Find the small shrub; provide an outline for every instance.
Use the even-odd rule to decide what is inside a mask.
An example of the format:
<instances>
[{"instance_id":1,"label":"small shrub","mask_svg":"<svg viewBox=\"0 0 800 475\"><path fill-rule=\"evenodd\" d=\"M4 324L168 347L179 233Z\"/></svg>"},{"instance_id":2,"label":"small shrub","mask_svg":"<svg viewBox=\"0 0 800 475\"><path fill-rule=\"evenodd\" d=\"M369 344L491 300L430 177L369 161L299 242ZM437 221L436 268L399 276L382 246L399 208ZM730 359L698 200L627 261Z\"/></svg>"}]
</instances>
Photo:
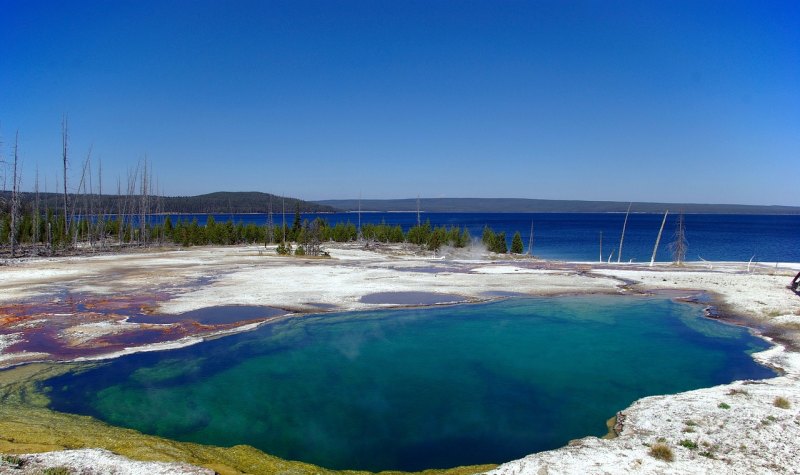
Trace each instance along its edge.
<instances>
[{"instance_id":1,"label":"small shrub","mask_svg":"<svg viewBox=\"0 0 800 475\"><path fill-rule=\"evenodd\" d=\"M42 475L71 475L72 471L66 467L61 466L59 467L53 467L47 468L42 471Z\"/></svg>"},{"instance_id":2,"label":"small shrub","mask_svg":"<svg viewBox=\"0 0 800 475\"><path fill-rule=\"evenodd\" d=\"M649 453L654 458L665 461L670 462L674 460L674 456L672 451L670 447L664 443L660 442L651 446Z\"/></svg>"},{"instance_id":3,"label":"small shrub","mask_svg":"<svg viewBox=\"0 0 800 475\"><path fill-rule=\"evenodd\" d=\"M694 433L695 431L693 427L689 426L690 427L684 427L682 430L682 432L687 433Z\"/></svg>"},{"instance_id":4,"label":"small shrub","mask_svg":"<svg viewBox=\"0 0 800 475\"><path fill-rule=\"evenodd\" d=\"M788 399L779 396L775 398L773 403L775 407L777 407L783 409L789 409L790 407L790 403Z\"/></svg>"},{"instance_id":5,"label":"small shrub","mask_svg":"<svg viewBox=\"0 0 800 475\"><path fill-rule=\"evenodd\" d=\"M12 455L3 455L0 459L2 462L2 464L7 464L17 468L19 468L24 464L24 460L19 457Z\"/></svg>"},{"instance_id":6,"label":"small shrub","mask_svg":"<svg viewBox=\"0 0 800 475\"><path fill-rule=\"evenodd\" d=\"M699 455L712 459L716 458L712 451L702 451L698 453L700 454Z\"/></svg>"},{"instance_id":7,"label":"small shrub","mask_svg":"<svg viewBox=\"0 0 800 475\"><path fill-rule=\"evenodd\" d=\"M743 389L733 388L729 390L727 394L730 395L748 395L748 392Z\"/></svg>"},{"instance_id":8,"label":"small shrub","mask_svg":"<svg viewBox=\"0 0 800 475\"><path fill-rule=\"evenodd\" d=\"M687 420L685 423L686 426L695 426L698 424L695 421L691 420Z\"/></svg>"},{"instance_id":9,"label":"small shrub","mask_svg":"<svg viewBox=\"0 0 800 475\"><path fill-rule=\"evenodd\" d=\"M723 402L719 403L718 407L722 409L730 409L730 405L727 404Z\"/></svg>"},{"instance_id":10,"label":"small shrub","mask_svg":"<svg viewBox=\"0 0 800 475\"><path fill-rule=\"evenodd\" d=\"M684 439L679 442L680 447L681 446L687 448L691 450L694 450L698 448L698 444L695 442L688 439Z\"/></svg>"}]
</instances>

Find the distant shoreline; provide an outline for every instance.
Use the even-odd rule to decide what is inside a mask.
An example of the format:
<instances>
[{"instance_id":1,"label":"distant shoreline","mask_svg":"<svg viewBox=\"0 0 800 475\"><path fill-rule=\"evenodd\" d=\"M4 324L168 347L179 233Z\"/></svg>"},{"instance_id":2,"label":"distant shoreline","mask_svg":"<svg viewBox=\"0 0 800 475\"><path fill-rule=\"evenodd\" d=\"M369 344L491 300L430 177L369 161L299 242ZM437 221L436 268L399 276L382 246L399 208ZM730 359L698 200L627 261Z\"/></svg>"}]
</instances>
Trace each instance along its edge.
<instances>
[{"instance_id":1,"label":"distant shoreline","mask_svg":"<svg viewBox=\"0 0 800 475\"><path fill-rule=\"evenodd\" d=\"M680 213L687 214L776 215L800 215L800 206L727 204L677 203L599 201L529 199L525 198L434 198L408 199L317 200L312 203L350 212L369 210L373 212L415 212L418 208L420 212L475 213L626 213L630 209L630 213L644 213L663 214L667 209L672 214Z\"/></svg>"}]
</instances>

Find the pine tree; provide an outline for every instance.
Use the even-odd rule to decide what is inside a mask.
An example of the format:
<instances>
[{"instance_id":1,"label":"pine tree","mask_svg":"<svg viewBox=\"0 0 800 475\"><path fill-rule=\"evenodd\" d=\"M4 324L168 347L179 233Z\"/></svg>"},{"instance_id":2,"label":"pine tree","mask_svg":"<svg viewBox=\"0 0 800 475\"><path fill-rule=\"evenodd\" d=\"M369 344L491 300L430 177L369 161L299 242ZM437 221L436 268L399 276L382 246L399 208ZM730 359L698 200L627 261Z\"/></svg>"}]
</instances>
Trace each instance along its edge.
<instances>
[{"instance_id":1,"label":"pine tree","mask_svg":"<svg viewBox=\"0 0 800 475\"><path fill-rule=\"evenodd\" d=\"M506 235L505 231L500 233L495 236L494 248L490 250L494 252L502 254L506 254L508 251L506 239Z\"/></svg>"},{"instance_id":2,"label":"pine tree","mask_svg":"<svg viewBox=\"0 0 800 475\"><path fill-rule=\"evenodd\" d=\"M512 238L511 253L516 254L521 254L524 252L524 248L520 232L518 230Z\"/></svg>"}]
</instances>

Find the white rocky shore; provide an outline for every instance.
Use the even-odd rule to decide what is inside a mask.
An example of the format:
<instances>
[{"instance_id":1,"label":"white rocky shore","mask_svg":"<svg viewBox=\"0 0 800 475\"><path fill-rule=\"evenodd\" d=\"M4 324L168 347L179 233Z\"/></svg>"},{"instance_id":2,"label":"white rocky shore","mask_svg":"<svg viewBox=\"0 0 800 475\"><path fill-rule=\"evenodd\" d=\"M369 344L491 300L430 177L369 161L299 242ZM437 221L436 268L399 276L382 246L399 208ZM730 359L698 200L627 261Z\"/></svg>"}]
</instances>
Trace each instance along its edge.
<instances>
[{"instance_id":1,"label":"white rocky shore","mask_svg":"<svg viewBox=\"0 0 800 475\"><path fill-rule=\"evenodd\" d=\"M0 473L20 475L41 475L47 469L62 468L73 474L90 475L214 475L215 471L182 463L150 462L135 461L102 449L79 449L30 454L23 455L11 462L7 460L0 461Z\"/></svg>"},{"instance_id":2,"label":"white rocky shore","mask_svg":"<svg viewBox=\"0 0 800 475\"><path fill-rule=\"evenodd\" d=\"M138 254L21 261L0 267L0 305L8 306L65 291L101 296L169 289L170 297L159 303L158 313L175 314L213 305L266 305L301 312L382 308L388 305L363 303L361 297L376 292L421 291L461 295L465 301L485 300L509 291L526 295L545 295L583 293L637 293L666 289L676 296L706 291L728 312L736 312L749 324L778 337L780 344L755 356L759 361L782 370L782 376L758 382L745 381L673 395L643 398L619 413L618 437L611 439L583 438L557 450L534 454L499 466L491 474L634 473L800 473L800 352L800 297L786 288L800 264L762 265L743 263L692 263L680 269L670 265L568 263L521 259L498 260L477 252L450 252L444 260L413 254L399 246L367 251L351 244L330 247L331 260L280 258L262 247L198 248ZM79 473L205 473L194 467L129 461L108 452L93 450L30 455L43 467L69 464ZM23 323L14 321L0 328L0 366L48 357L9 353L8 348L20 338ZM96 336L86 333L120 331L119 324L80 326L81 338ZM666 444L673 459L667 462L650 454L653 444ZM0 463L0 473L27 473L10 468ZM145 351L152 346L128 347L125 352ZM789 407L776 407L776 398L784 398ZM99 467L116 467L112 470L88 471Z\"/></svg>"}]
</instances>

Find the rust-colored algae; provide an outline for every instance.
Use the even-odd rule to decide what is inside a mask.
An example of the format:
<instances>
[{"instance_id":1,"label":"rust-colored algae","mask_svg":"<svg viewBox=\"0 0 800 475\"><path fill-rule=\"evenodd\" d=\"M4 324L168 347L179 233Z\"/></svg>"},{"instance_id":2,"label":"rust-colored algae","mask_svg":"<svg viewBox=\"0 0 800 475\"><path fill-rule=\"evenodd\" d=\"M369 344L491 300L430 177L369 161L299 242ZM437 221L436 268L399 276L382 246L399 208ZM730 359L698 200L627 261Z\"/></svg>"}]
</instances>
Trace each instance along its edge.
<instances>
[{"instance_id":1,"label":"rust-colored algae","mask_svg":"<svg viewBox=\"0 0 800 475\"><path fill-rule=\"evenodd\" d=\"M5 358L0 367L32 360L67 361L83 357L95 357L148 345L173 342L183 338L197 336L210 336L220 331L228 331L242 325L263 320L259 319L217 324L201 323L178 315L164 323L155 324L146 322L129 321L130 317L154 314L159 302L169 299L167 294L157 292L145 295L118 296L112 297L66 292L61 292L58 297L0 306L0 336L14 334L13 340L4 347Z\"/></svg>"}]
</instances>

